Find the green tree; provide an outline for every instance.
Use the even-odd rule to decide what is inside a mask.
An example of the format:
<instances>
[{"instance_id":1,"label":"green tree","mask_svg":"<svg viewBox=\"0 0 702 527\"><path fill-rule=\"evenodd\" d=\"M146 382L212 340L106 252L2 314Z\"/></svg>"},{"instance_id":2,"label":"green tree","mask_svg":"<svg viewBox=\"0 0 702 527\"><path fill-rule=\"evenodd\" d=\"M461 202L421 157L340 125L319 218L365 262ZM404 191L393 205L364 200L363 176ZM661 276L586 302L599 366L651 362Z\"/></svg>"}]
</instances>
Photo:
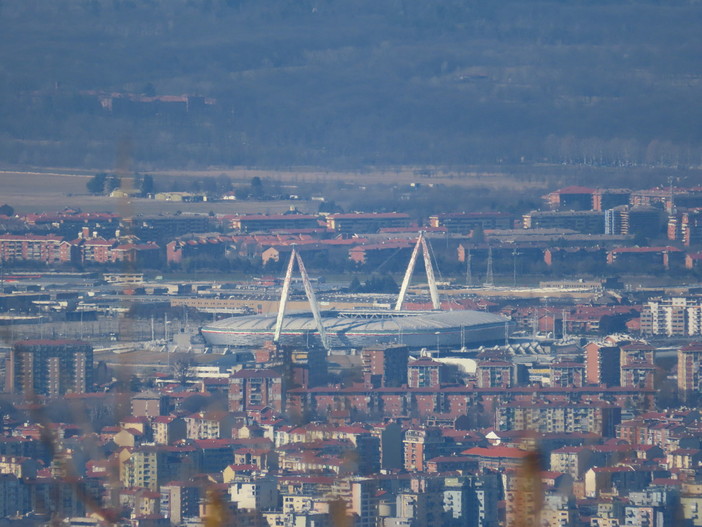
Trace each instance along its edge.
<instances>
[{"instance_id":1,"label":"green tree","mask_svg":"<svg viewBox=\"0 0 702 527\"><path fill-rule=\"evenodd\" d=\"M180 359L175 362L172 367L172 374L175 380L182 385L186 385L188 381L192 378L194 374L193 367L196 365L193 359L189 358L185 359Z\"/></svg>"},{"instance_id":2,"label":"green tree","mask_svg":"<svg viewBox=\"0 0 702 527\"><path fill-rule=\"evenodd\" d=\"M121 181L119 177L113 174L101 173L96 173L86 184L86 189L93 194L99 194L108 193L120 187Z\"/></svg>"},{"instance_id":3,"label":"green tree","mask_svg":"<svg viewBox=\"0 0 702 527\"><path fill-rule=\"evenodd\" d=\"M141 179L140 186L138 187L141 195L145 196L153 193L155 188L153 176L148 174L144 174Z\"/></svg>"},{"instance_id":4,"label":"green tree","mask_svg":"<svg viewBox=\"0 0 702 527\"><path fill-rule=\"evenodd\" d=\"M86 184L87 191L93 194L100 194L104 192L106 178L109 176L105 173L96 173Z\"/></svg>"},{"instance_id":5,"label":"green tree","mask_svg":"<svg viewBox=\"0 0 702 527\"><path fill-rule=\"evenodd\" d=\"M255 176L251 179L250 186L250 192L253 197L257 199L263 197L264 192L263 183L260 177Z\"/></svg>"},{"instance_id":6,"label":"green tree","mask_svg":"<svg viewBox=\"0 0 702 527\"><path fill-rule=\"evenodd\" d=\"M362 288L362 285L358 277L354 276L348 288L349 292L354 293L360 292Z\"/></svg>"}]
</instances>

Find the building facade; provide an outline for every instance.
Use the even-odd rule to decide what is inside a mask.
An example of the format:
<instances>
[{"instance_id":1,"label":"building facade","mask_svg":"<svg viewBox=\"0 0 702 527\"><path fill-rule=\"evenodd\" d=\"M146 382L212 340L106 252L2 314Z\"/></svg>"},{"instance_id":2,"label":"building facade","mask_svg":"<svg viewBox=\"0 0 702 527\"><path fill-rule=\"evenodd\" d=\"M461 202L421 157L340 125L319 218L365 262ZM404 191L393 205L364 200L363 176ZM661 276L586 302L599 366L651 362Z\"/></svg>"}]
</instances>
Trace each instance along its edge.
<instances>
[{"instance_id":1,"label":"building facade","mask_svg":"<svg viewBox=\"0 0 702 527\"><path fill-rule=\"evenodd\" d=\"M69 393L85 393L93 390L93 351L90 345L81 341L59 340L30 340L16 343L10 355L6 380L6 391L13 393L20 393L28 396L41 395L56 397Z\"/></svg>"},{"instance_id":2,"label":"building facade","mask_svg":"<svg viewBox=\"0 0 702 527\"><path fill-rule=\"evenodd\" d=\"M678 354L678 373L677 378L679 395L682 401L691 402L696 400L702 388L702 344L698 343L691 343L679 349Z\"/></svg>"}]
</instances>

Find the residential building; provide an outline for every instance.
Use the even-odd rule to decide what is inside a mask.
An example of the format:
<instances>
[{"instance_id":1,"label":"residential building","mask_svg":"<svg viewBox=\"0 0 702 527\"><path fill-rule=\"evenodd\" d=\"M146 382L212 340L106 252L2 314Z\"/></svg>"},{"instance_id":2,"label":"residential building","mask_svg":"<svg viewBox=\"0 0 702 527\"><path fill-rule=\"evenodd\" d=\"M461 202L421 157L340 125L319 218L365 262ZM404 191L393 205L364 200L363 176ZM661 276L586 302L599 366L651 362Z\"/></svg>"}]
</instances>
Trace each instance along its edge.
<instances>
[{"instance_id":1,"label":"residential building","mask_svg":"<svg viewBox=\"0 0 702 527\"><path fill-rule=\"evenodd\" d=\"M176 441L187 438L187 426L185 420L180 417L172 416L158 416L153 419L152 424L153 436L154 442L158 444L169 445Z\"/></svg>"},{"instance_id":2,"label":"residential building","mask_svg":"<svg viewBox=\"0 0 702 527\"><path fill-rule=\"evenodd\" d=\"M26 235L0 234L0 262L15 262L30 261L48 264L71 263L73 256L72 247L68 242L64 241L63 237L55 235Z\"/></svg>"},{"instance_id":3,"label":"residential building","mask_svg":"<svg viewBox=\"0 0 702 527\"><path fill-rule=\"evenodd\" d=\"M618 235L639 235L652 238L662 235L665 222L663 211L659 208L647 206L638 206L632 207L625 205L605 210L605 234Z\"/></svg>"},{"instance_id":4,"label":"residential building","mask_svg":"<svg viewBox=\"0 0 702 527\"><path fill-rule=\"evenodd\" d=\"M654 389L655 374L657 369L654 359L655 348L643 342L634 342L620 346L621 353L620 363L621 370L620 377L620 382L621 386L639 388L650 390Z\"/></svg>"},{"instance_id":5,"label":"residential building","mask_svg":"<svg viewBox=\"0 0 702 527\"><path fill-rule=\"evenodd\" d=\"M351 495L349 511L356 516L356 520L353 527L375 527L378 515L377 484L376 479L355 477L350 479Z\"/></svg>"},{"instance_id":6,"label":"residential building","mask_svg":"<svg viewBox=\"0 0 702 527\"><path fill-rule=\"evenodd\" d=\"M124 220L128 230L143 240L153 241L159 243L166 240L171 240L179 236L190 233L212 232L212 218L206 214L192 214L184 213L184 214L156 216L138 216L134 218Z\"/></svg>"},{"instance_id":7,"label":"residential building","mask_svg":"<svg viewBox=\"0 0 702 527\"><path fill-rule=\"evenodd\" d=\"M469 213L464 212L460 213L441 213L429 217L429 225L434 228L445 227L449 233L453 233L468 234L476 229L489 230L498 230L513 229L515 218L511 213L505 212L473 212Z\"/></svg>"},{"instance_id":8,"label":"residential building","mask_svg":"<svg viewBox=\"0 0 702 527\"><path fill-rule=\"evenodd\" d=\"M229 399L229 410L233 412L254 410L269 407L276 412L282 412L284 406L283 385L283 378L281 374L269 369L256 369L252 370L244 369L236 373L230 378Z\"/></svg>"},{"instance_id":9,"label":"residential building","mask_svg":"<svg viewBox=\"0 0 702 527\"><path fill-rule=\"evenodd\" d=\"M148 390L146 391L140 392L132 397L131 402L132 415L137 416L154 417L164 415L166 408L166 399L163 394Z\"/></svg>"},{"instance_id":10,"label":"residential building","mask_svg":"<svg viewBox=\"0 0 702 527\"><path fill-rule=\"evenodd\" d=\"M158 490L159 451L155 448L151 447L141 447L134 450L125 461L121 464L120 471L120 478L121 482L124 487L139 487L148 488L152 490Z\"/></svg>"},{"instance_id":11,"label":"residential building","mask_svg":"<svg viewBox=\"0 0 702 527\"><path fill-rule=\"evenodd\" d=\"M494 471L498 473L503 473L508 470L512 469L517 469L523 465L525 457L529 455L526 451L512 447L501 446L486 447L474 447L461 452L461 456L466 456L472 459L480 471Z\"/></svg>"},{"instance_id":12,"label":"residential building","mask_svg":"<svg viewBox=\"0 0 702 527\"><path fill-rule=\"evenodd\" d=\"M676 297L654 299L644 303L641 314L641 334L646 335L689 336L702 335L702 300L698 298Z\"/></svg>"},{"instance_id":13,"label":"residential building","mask_svg":"<svg viewBox=\"0 0 702 527\"><path fill-rule=\"evenodd\" d=\"M578 232L593 234L599 234L604 233L604 213L598 211L586 210L580 211L533 211L523 216L523 227L526 229L571 229Z\"/></svg>"},{"instance_id":14,"label":"residential building","mask_svg":"<svg viewBox=\"0 0 702 527\"><path fill-rule=\"evenodd\" d=\"M25 514L30 511L28 489L23 485L20 477L13 474L5 473L0 473L0 517L5 518L17 517Z\"/></svg>"},{"instance_id":15,"label":"residential building","mask_svg":"<svg viewBox=\"0 0 702 527\"><path fill-rule=\"evenodd\" d=\"M186 425L187 437L194 440L209 439L231 438L231 430L234 423L234 419L228 412L220 411L212 411L208 412L201 412L189 415L184 418Z\"/></svg>"},{"instance_id":16,"label":"residential building","mask_svg":"<svg viewBox=\"0 0 702 527\"><path fill-rule=\"evenodd\" d=\"M496 429L501 430L525 430L544 433L561 433L565 432L588 433L593 433L603 437L608 437L614 434L615 427L621 420L621 407L605 403L555 403L520 401L514 401L496 408Z\"/></svg>"},{"instance_id":17,"label":"residential building","mask_svg":"<svg viewBox=\"0 0 702 527\"><path fill-rule=\"evenodd\" d=\"M413 388L440 386L441 378L442 364L430 358L423 357L408 363L407 369L408 387Z\"/></svg>"},{"instance_id":18,"label":"residential building","mask_svg":"<svg viewBox=\"0 0 702 527\"><path fill-rule=\"evenodd\" d=\"M628 496L630 503L625 509L626 525L634 527L674 527L679 525L680 519L677 514L680 508L680 490L655 486L651 486L641 491L628 492Z\"/></svg>"},{"instance_id":19,"label":"residential building","mask_svg":"<svg viewBox=\"0 0 702 527\"><path fill-rule=\"evenodd\" d=\"M575 482L581 480L585 473L593 465L593 455L591 449L585 446L564 446L551 452L550 457L550 470L570 475Z\"/></svg>"},{"instance_id":20,"label":"residential building","mask_svg":"<svg viewBox=\"0 0 702 527\"><path fill-rule=\"evenodd\" d=\"M389 228L410 227L412 223L410 215L405 213L390 212L388 213L339 213L329 214L326 219L326 225L328 229L345 234L372 233L376 233L382 228Z\"/></svg>"},{"instance_id":21,"label":"residential building","mask_svg":"<svg viewBox=\"0 0 702 527\"><path fill-rule=\"evenodd\" d=\"M160 513L170 520L171 525L179 525L185 520L189 518L199 518L200 507L200 503L204 496L202 485L192 482L186 482L174 481L160 486Z\"/></svg>"},{"instance_id":22,"label":"residential building","mask_svg":"<svg viewBox=\"0 0 702 527\"><path fill-rule=\"evenodd\" d=\"M218 233L204 233L200 234L191 234L182 236L170 241L166 245L166 262L169 264L178 264L189 258L203 258L220 259L225 257L229 249L234 243L234 237L230 236L226 236Z\"/></svg>"},{"instance_id":23,"label":"residential building","mask_svg":"<svg viewBox=\"0 0 702 527\"><path fill-rule=\"evenodd\" d=\"M159 489L160 485L172 481L184 481L201 471L201 463L195 447L187 445L181 446L149 445L143 445L131 450L123 449L120 454L120 481L124 487L139 487L148 488L155 491Z\"/></svg>"},{"instance_id":24,"label":"residential building","mask_svg":"<svg viewBox=\"0 0 702 527\"><path fill-rule=\"evenodd\" d=\"M621 382L621 351L619 347L601 343L591 342L585 346L585 354L586 378L588 383L609 386L619 386Z\"/></svg>"},{"instance_id":25,"label":"residential building","mask_svg":"<svg viewBox=\"0 0 702 527\"><path fill-rule=\"evenodd\" d=\"M277 230L315 229L319 227L319 217L315 215L302 214L296 213L289 213L287 214L255 214L235 216L230 218L230 224L232 229L237 231L246 233L261 232L269 232Z\"/></svg>"},{"instance_id":26,"label":"residential building","mask_svg":"<svg viewBox=\"0 0 702 527\"><path fill-rule=\"evenodd\" d=\"M550 386L567 387L581 387L585 384L586 376L585 374L586 370L585 364L580 362L562 361L556 361L550 364Z\"/></svg>"},{"instance_id":27,"label":"residential building","mask_svg":"<svg viewBox=\"0 0 702 527\"><path fill-rule=\"evenodd\" d=\"M239 509L251 509L259 511L270 510L277 508L279 492L275 478L268 476L255 477L253 476L236 476L229 484L229 491L230 501L236 504Z\"/></svg>"},{"instance_id":28,"label":"residential building","mask_svg":"<svg viewBox=\"0 0 702 527\"><path fill-rule=\"evenodd\" d=\"M479 475L450 476L444 479L443 506L447 517L444 521L444 525L455 527L466 525L478 527L495 527L499 526L498 501L500 486L497 474L490 473Z\"/></svg>"},{"instance_id":29,"label":"residential building","mask_svg":"<svg viewBox=\"0 0 702 527\"><path fill-rule=\"evenodd\" d=\"M682 267L684 264L684 252L675 247L669 246L661 247L618 247L610 250L607 254L607 264L617 264L625 268L637 269L640 271L648 269L667 269L678 266Z\"/></svg>"},{"instance_id":30,"label":"residential building","mask_svg":"<svg viewBox=\"0 0 702 527\"><path fill-rule=\"evenodd\" d=\"M348 256L351 261L358 264L375 265L379 265L388 259L391 255L400 258L409 258L414 241L406 239L393 239L377 243L364 243L348 249Z\"/></svg>"},{"instance_id":31,"label":"residential building","mask_svg":"<svg viewBox=\"0 0 702 527\"><path fill-rule=\"evenodd\" d=\"M508 388L516 384L514 377L514 372L517 366L507 361L493 360L482 360L477 363L476 371L477 385L480 388Z\"/></svg>"},{"instance_id":32,"label":"residential building","mask_svg":"<svg viewBox=\"0 0 702 527\"><path fill-rule=\"evenodd\" d=\"M681 214L681 226L680 228L683 244L688 247L693 246L699 246L702 242L702 209L695 209Z\"/></svg>"},{"instance_id":33,"label":"residential building","mask_svg":"<svg viewBox=\"0 0 702 527\"><path fill-rule=\"evenodd\" d=\"M411 526L422 527L431 527L442 523L443 515L443 493L441 487L441 480L430 478L413 478L409 489L398 492L396 500L396 510L397 518L404 520ZM402 524L402 522L398 522L394 525Z\"/></svg>"},{"instance_id":34,"label":"residential building","mask_svg":"<svg viewBox=\"0 0 702 527\"><path fill-rule=\"evenodd\" d=\"M593 210L593 196L598 192L594 189L580 186L570 186L552 192L543 197L549 208L553 210Z\"/></svg>"},{"instance_id":35,"label":"residential building","mask_svg":"<svg viewBox=\"0 0 702 527\"><path fill-rule=\"evenodd\" d=\"M592 206L593 210L602 211L614 208L621 205L626 205L630 203L631 191L628 189L623 189L609 188L605 189L599 188L593 194L593 201Z\"/></svg>"},{"instance_id":36,"label":"residential building","mask_svg":"<svg viewBox=\"0 0 702 527\"><path fill-rule=\"evenodd\" d=\"M678 365L677 380L679 397L684 401L688 403L695 403L702 392L702 344L698 343L691 343L681 347L678 351Z\"/></svg>"},{"instance_id":37,"label":"residential building","mask_svg":"<svg viewBox=\"0 0 702 527\"><path fill-rule=\"evenodd\" d=\"M6 391L13 393L20 393L26 396L41 395L52 397L58 397L68 393L85 393L93 390L93 349L87 342L66 340L29 340L17 342L10 353L6 377Z\"/></svg>"},{"instance_id":38,"label":"residential building","mask_svg":"<svg viewBox=\"0 0 702 527\"><path fill-rule=\"evenodd\" d=\"M440 455L444 442L440 429L432 428L418 428L406 430L403 442L404 448L404 468L408 471L417 471L421 472L425 470L427 461Z\"/></svg>"},{"instance_id":39,"label":"residential building","mask_svg":"<svg viewBox=\"0 0 702 527\"><path fill-rule=\"evenodd\" d=\"M407 346L395 345L364 348L361 353L363 364L363 368L364 380L367 385L375 388L382 387L398 387L407 384L407 380L409 353L409 349Z\"/></svg>"}]
</instances>

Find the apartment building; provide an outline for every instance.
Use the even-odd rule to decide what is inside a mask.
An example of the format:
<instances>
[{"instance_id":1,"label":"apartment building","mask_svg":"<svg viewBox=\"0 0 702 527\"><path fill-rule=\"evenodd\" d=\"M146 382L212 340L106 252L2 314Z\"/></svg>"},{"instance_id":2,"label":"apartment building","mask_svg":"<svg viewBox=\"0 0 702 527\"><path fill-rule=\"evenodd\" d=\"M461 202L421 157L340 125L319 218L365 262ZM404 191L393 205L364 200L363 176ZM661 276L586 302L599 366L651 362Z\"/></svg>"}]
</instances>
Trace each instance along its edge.
<instances>
[{"instance_id":1,"label":"apartment building","mask_svg":"<svg viewBox=\"0 0 702 527\"><path fill-rule=\"evenodd\" d=\"M319 228L319 217L315 215L309 215L303 214L292 213L288 214L256 214L235 216L230 219L230 224L232 229L237 231L246 233L259 232L269 232L275 230L281 230L312 229Z\"/></svg>"},{"instance_id":2,"label":"apartment building","mask_svg":"<svg viewBox=\"0 0 702 527\"><path fill-rule=\"evenodd\" d=\"M58 397L68 393L85 393L93 390L93 351L90 345L82 341L60 340L29 340L16 343L10 354L6 379L6 392L19 393L27 396L40 395Z\"/></svg>"},{"instance_id":3,"label":"apartment building","mask_svg":"<svg viewBox=\"0 0 702 527\"><path fill-rule=\"evenodd\" d=\"M692 343L680 348L678 352L678 373L677 378L679 395L682 400L688 402L695 402L702 391L702 344L698 343Z\"/></svg>"},{"instance_id":4,"label":"apartment building","mask_svg":"<svg viewBox=\"0 0 702 527\"><path fill-rule=\"evenodd\" d=\"M500 230L513 229L515 218L511 213L505 212L463 212L461 213L444 213L433 215L429 217L429 225L433 228L446 228L448 232L453 233L467 234L476 229L491 230Z\"/></svg>"},{"instance_id":5,"label":"apartment building","mask_svg":"<svg viewBox=\"0 0 702 527\"><path fill-rule=\"evenodd\" d=\"M688 336L702 335L702 299L698 298L676 297L647 301L643 306L641 314L641 332L645 335Z\"/></svg>"},{"instance_id":6,"label":"apartment building","mask_svg":"<svg viewBox=\"0 0 702 527\"><path fill-rule=\"evenodd\" d=\"M254 410L269 406L274 412L282 412L284 403L283 398L283 376L275 371L264 369L255 370L242 370L236 373L230 378L229 397L229 410L233 412Z\"/></svg>"},{"instance_id":7,"label":"apartment building","mask_svg":"<svg viewBox=\"0 0 702 527\"><path fill-rule=\"evenodd\" d=\"M569 229L583 233L594 234L600 234L604 233L604 212L588 210L581 211L533 211L523 216L523 225L525 229Z\"/></svg>"},{"instance_id":8,"label":"apartment building","mask_svg":"<svg viewBox=\"0 0 702 527\"><path fill-rule=\"evenodd\" d=\"M30 261L51 264L70 262L72 258L72 247L70 243L64 240L62 236L52 235L26 235L0 234L0 261L6 262Z\"/></svg>"},{"instance_id":9,"label":"apartment building","mask_svg":"<svg viewBox=\"0 0 702 527\"><path fill-rule=\"evenodd\" d=\"M390 212L388 213L337 213L328 215L326 219L326 227L331 230L345 234L364 233L373 233L377 232L382 228L404 228L409 227L412 223L411 217L407 213Z\"/></svg>"}]
</instances>

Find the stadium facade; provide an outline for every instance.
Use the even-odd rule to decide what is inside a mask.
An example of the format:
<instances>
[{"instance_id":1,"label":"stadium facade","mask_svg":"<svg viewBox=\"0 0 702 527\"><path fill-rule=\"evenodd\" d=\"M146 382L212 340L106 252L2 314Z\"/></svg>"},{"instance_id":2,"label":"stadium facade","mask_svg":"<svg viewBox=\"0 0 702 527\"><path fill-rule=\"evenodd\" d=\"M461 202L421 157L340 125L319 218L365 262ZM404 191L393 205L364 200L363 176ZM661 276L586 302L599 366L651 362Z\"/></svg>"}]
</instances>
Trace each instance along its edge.
<instances>
[{"instance_id":1,"label":"stadium facade","mask_svg":"<svg viewBox=\"0 0 702 527\"><path fill-rule=\"evenodd\" d=\"M480 311L463 310L453 311L373 311L346 312L324 311L320 313L326 336L327 345L332 348L360 348L366 346L395 343L407 345L412 348L460 348L504 341L508 319L501 316ZM202 334L209 344L217 346L255 346L274 339L276 320L276 315L252 315L230 318L216 322L202 328ZM312 314L305 312L287 315L282 323L281 342L293 344L319 344L321 339Z\"/></svg>"}]
</instances>

